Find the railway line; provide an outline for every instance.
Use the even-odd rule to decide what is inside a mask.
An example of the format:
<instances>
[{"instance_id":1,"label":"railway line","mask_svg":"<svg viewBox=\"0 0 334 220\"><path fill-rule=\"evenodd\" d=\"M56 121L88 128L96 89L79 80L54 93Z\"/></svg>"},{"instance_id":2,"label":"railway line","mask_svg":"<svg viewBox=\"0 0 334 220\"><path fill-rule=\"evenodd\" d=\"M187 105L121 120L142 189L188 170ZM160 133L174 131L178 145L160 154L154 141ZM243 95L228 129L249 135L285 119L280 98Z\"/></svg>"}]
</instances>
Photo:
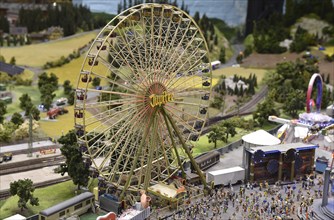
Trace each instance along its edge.
<instances>
[{"instance_id":1,"label":"railway line","mask_svg":"<svg viewBox=\"0 0 334 220\"><path fill-rule=\"evenodd\" d=\"M40 158L35 158L14 162L0 164L0 176L11 174L19 173L51 166L56 166L62 163L65 159L62 155L58 154ZM217 116L209 118L202 133L203 134L209 133L211 129L210 126L219 122L219 121L233 117L237 115L246 115L252 113L255 109L256 104L262 100L266 96L268 89L265 85L251 100L239 108L239 110L226 115ZM43 187L62 182L70 180L70 177L66 176L40 182L34 184L35 188ZM17 150L11 146L11 150L5 150L5 147L0 147L2 151L13 152L13 155L17 155L19 153L27 153L27 147L22 146L18 146ZM0 190L0 200L6 198L10 196L9 189ZM45 146L39 145L34 147L34 152L40 151L42 149L48 147L55 147L49 143Z\"/></svg>"}]
</instances>

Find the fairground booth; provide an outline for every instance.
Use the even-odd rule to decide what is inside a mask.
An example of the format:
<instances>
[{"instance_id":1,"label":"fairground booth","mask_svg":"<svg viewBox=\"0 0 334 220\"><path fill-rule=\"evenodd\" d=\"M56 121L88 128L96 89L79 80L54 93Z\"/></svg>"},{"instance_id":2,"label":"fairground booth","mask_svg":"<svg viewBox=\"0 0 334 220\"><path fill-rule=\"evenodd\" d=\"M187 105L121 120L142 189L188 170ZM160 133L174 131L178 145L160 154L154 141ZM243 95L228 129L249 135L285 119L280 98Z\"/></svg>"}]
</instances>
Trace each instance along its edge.
<instances>
[{"instance_id":1,"label":"fairground booth","mask_svg":"<svg viewBox=\"0 0 334 220\"><path fill-rule=\"evenodd\" d=\"M315 156L315 149L319 146L312 144L306 144L301 142L299 143L295 143L283 144L267 146L261 146L246 148L246 161L248 162L247 166L248 168L246 174L246 180L252 182L261 182L266 181L270 183L274 183L278 181L285 182L290 182L294 180L304 176L304 175L313 173L314 162Z\"/></svg>"}]
</instances>

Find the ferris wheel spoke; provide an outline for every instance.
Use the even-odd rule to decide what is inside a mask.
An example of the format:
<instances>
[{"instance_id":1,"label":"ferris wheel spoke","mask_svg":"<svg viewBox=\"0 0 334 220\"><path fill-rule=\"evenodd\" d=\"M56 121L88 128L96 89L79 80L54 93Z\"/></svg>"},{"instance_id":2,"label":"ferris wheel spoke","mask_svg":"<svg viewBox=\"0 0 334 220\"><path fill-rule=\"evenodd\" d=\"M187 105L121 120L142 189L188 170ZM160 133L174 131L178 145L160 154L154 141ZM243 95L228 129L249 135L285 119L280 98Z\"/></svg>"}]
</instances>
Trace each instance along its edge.
<instances>
[{"instance_id":1,"label":"ferris wheel spoke","mask_svg":"<svg viewBox=\"0 0 334 220\"><path fill-rule=\"evenodd\" d=\"M198 47L194 48L194 52L193 50L192 54L188 55L188 59L187 57L186 60L182 61L182 57L183 57L188 48L189 47L185 48L183 52L174 60L174 65L176 66L175 71L171 73L172 78L176 77L176 76L182 69L185 65L189 63L190 66L195 63L197 63L201 60L202 56L201 56L198 58L195 57L195 55L201 53ZM196 60L191 62L191 58L194 57L196 58L194 59Z\"/></svg>"},{"instance_id":2,"label":"ferris wheel spoke","mask_svg":"<svg viewBox=\"0 0 334 220\"><path fill-rule=\"evenodd\" d=\"M172 42L168 51L167 50L168 57L166 57L167 59L166 64L163 69L164 71L169 72L169 71L174 72L174 71L169 69L170 65L172 65L174 62L175 57L177 57L179 56L175 53L179 50L174 49L177 48L182 48L182 43L184 39L185 38L187 33L187 28L188 30L191 24L187 19L185 23L186 25L185 31L180 35L182 36L175 35L175 39L172 40L175 41L177 36L181 38L178 39L177 45L174 45L174 42Z\"/></svg>"},{"instance_id":3,"label":"ferris wheel spoke","mask_svg":"<svg viewBox=\"0 0 334 220\"><path fill-rule=\"evenodd\" d=\"M134 70L140 70L140 59L139 59L135 56L133 48L130 48L130 46L135 47L137 46L133 43L135 40L136 36L130 36L130 34L123 29L122 34L120 35L122 38L122 39L126 46L126 49L129 53L131 57L134 64L134 68L133 72L140 73L137 71ZM135 35L135 30L134 32L132 28L132 35ZM141 74L139 79L141 79L145 76L142 75ZM133 39L127 39L131 37ZM120 31L121 33L121 30Z\"/></svg>"},{"instance_id":4,"label":"ferris wheel spoke","mask_svg":"<svg viewBox=\"0 0 334 220\"><path fill-rule=\"evenodd\" d=\"M102 94L104 93L109 94L114 94L123 96L127 96L139 98L144 98L144 96L139 95L135 94L135 91L129 90L130 91L134 93L127 93L114 91L108 90L102 90L92 89L88 88L87 91L92 92L96 92Z\"/></svg>"},{"instance_id":5,"label":"ferris wheel spoke","mask_svg":"<svg viewBox=\"0 0 334 220\"><path fill-rule=\"evenodd\" d=\"M120 197L123 201L126 191L137 191L141 189L147 189L152 184L160 182L166 182L181 169L183 174L182 166L185 160L178 153L178 147L181 143L183 152L194 164L194 161L185 141L194 140L193 136L199 134L207 117L207 109L212 82L210 73L204 75L202 70L208 64L203 62L203 57L208 55L205 40L199 29L190 16L173 6L154 4L143 4L131 8L116 16L98 35L92 44L81 68L80 76L77 84L75 104L75 126L78 140L83 143L89 148L83 154L90 157L93 166L106 181L122 191ZM100 90L92 88L89 83L93 76L108 84ZM178 77L179 72L185 76ZM199 173L202 182L204 177ZM82 146L80 142L80 150L84 150Z\"/></svg>"},{"instance_id":6,"label":"ferris wheel spoke","mask_svg":"<svg viewBox=\"0 0 334 220\"><path fill-rule=\"evenodd\" d=\"M140 112L139 113L138 111L136 115L136 110L132 110L132 112L127 112L129 113L127 114L120 114L123 112L118 112L113 115L110 116L109 119L103 122L104 124L111 123L111 121L114 126L122 125L123 122L127 120L126 119L130 118L131 115L133 115L133 119L129 120L130 121L129 123L134 120L138 120L138 115L142 114L140 113L146 111L146 109L144 109ZM100 128L103 128L103 124L99 125L101 126L98 126L93 130L89 132L88 132L86 136L89 136L90 133L93 133ZM113 139L114 139L116 135L124 129L118 129L117 133L110 138ZM109 128L105 128L101 131L104 133L109 130L110 130ZM125 113L128 111L126 110L122 111ZM116 118L115 116L121 116ZM129 110L131 111L131 109L127 109ZM123 124L124 126L127 124ZM113 120L116 119L116 121Z\"/></svg>"},{"instance_id":7,"label":"ferris wheel spoke","mask_svg":"<svg viewBox=\"0 0 334 220\"><path fill-rule=\"evenodd\" d=\"M96 109L100 108L102 109L111 106L117 106L127 104L131 104L135 103L135 104L141 101L141 102L143 101L137 98L133 98L129 97L131 98L127 98L112 100L107 101L93 102L86 102L85 107L87 109Z\"/></svg>"},{"instance_id":8,"label":"ferris wheel spoke","mask_svg":"<svg viewBox=\"0 0 334 220\"><path fill-rule=\"evenodd\" d=\"M113 119L119 115L120 115L119 110L111 109L107 109L102 112L91 117L87 117L85 125L86 127L91 126L98 123L108 124L109 123L113 123ZM129 107L129 108L122 110L122 112L127 113L132 109L133 109L133 107ZM97 130L100 127L96 127ZM103 127L103 126L104 125L100 126Z\"/></svg>"},{"instance_id":9,"label":"ferris wheel spoke","mask_svg":"<svg viewBox=\"0 0 334 220\"><path fill-rule=\"evenodd\" d=\"M104 159L100 166L104 166L106 162L111 156L118 148L122 143L122 141L128 137L129 135L134 134L134 130L136 132L138 132L139 123L141 122L140 118L134 117L133 118L124 124L123 125L110 139L113 140L115 139L118 140L114 147L114 149L109 151L107 154L108 155L105 160ZM120 139L117 139L117 137L120 137ZM135 129L136 128L138 129Z\"/></svg>"},{"instance_id":10,"label":"ferris wheel spoke","mask_svg":"<svg viewBox=\"0 0 334 220\"><path fill-rule=\"evenodd\" d=\"M176 73L180 72L185 66L186 65L187 65L191 66L186 69L192 69L201 63L201 59L207 54L204 53L205 51L198 48L196 48L192 54L188 56L189 57L185 60L183 62L175 72L173 75L175 78L176 74Z\"/></svg>"},{"instance_id":11,"label":"ferris wheel spoke","mask_svg":"<svg viewBox=\"0 0 334 220\"><path fill-rule=\"evenodd\" d=\"M186 112L181 109L170 107L172 106L165 106L166 111L168 111L171 115L175 117L176 120L178 125L180 125L185 128L189 130L190 131L195 131L194 125L189 124L191 123L190 122L196 120L199 121L203 121L205 120L197 115L194 115ZM186 122L186 120L182 118L185 117L186 116L189 118ZM182 115L184 115L180 117L178 114L175 113L179 112ZM187 121L191 121L189 122Z\"/></svg>"}]
</instances>

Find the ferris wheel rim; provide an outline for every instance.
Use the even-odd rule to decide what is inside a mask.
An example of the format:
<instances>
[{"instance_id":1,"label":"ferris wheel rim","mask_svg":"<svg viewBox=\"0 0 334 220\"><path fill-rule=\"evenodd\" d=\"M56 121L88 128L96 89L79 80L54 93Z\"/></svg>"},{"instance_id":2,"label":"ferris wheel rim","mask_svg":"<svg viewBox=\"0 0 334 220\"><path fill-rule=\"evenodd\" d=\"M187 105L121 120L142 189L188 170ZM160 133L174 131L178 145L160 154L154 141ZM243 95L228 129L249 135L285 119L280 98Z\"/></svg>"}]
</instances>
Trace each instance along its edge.
<instances>
[{"instance_id":1,"label":"ferris wheel rim","mask_svg":"<svg viewBox=\"0 0 334 220\"><path fill-rule=\"evenodd\" d=\"M109 37L118 26L130 16L138 12L138 10L145 8L154 8L157 4L151 3L153 4L144 4L135 6L124 11L120 14L111 20L100 32L97 37L92 44L90 48L87 56L86 56L82 65L77 84L77 90L80 89L86 92L94 92L102 94L104 93L108 93L116 95L118 92L111 91L107 91L102 88L102 90L93 89L89 88L88 82L82 89L79 85L81 84L81 74L86 71L88 78L93 76L103 78L107 78L94 71L94 66L95 65L91 65L89 70L85 69L86 64L89 59L93 58L93 64L97 61L101 61L103 62L105 61L98 56L102 48L98 49L97 54L89 54L94 48L97 42L102 44L100 45L104 45ZM182 81L181 77L175 80L176 74L178 74L176 70L171 76L172 79L163 79L162 83L168 82L165 89L169 91L173 91L177 98L178 98L182 97L182 93L185 96L182 92L186 93L191 86L190 84L188 87L183 86L189 79L184 78ZM167 105L170 103L164 103L163 107L171 113L177 120L178 126L185 125L185 129L195 132L194 126L191 126L187 124L186 120L182 120L181 116L177 115L174 111L181 113L183 109L175 108L176 105L195 105L199 107L208 108L208 106L200 105L189 102L179 101L171 102L175 104L175 106ZM136 93L136 89L141 89L145 90L145 84L141 85L137 85L132 87L131 88L132 84L126 85L112 81L116 85L132 92L122 93L120 95L126 96L130 97L126 101L135 101L135 96L140 96L140 98L145 98L145 94L139 95ZM191 24L195 26L199 32L201 38L205 47L207 57L208 49L205 39L198 26L189 15L184 12L173 6L161 6L162 8L166 7L170 9L176 9L180 11L190 19L189 25ZM93 108L97 106L97 102L90 103L86 95L83 101L77 105L78 100L76 96L75 102L75 106L85 110L89 108ZM121 16L125 17L115 26L113 26L113 30L102 40L98 37L102 35L105 31L107 26L109 26ZM209 81L210 85L209 92L207 89L200 92L204 94L211 94L211 88L212 82L211 71L212 73L211 65L208 65L209 71L209 76L207 76L207 80ZM84 130L86 127L99 122L94 121L93 117L87 117L87 121L84 120L81 124ZM145 82L148 84L155 85L155 83L160 82L158 77L162 77L163 76L158 76L155 81L151 79ZM95 163L95 160L93 160L94 166L98 168L99 173L105 176L104 172L102 172L104 166L100 167ZM108 120L106 115L103 119L103 114L110 112L109 110L95 115L99 117L102 116L101 120ZM79 139L80 141L84 141L87 145L90 140L86 134L83 140L80 136ZM131 109L120 110L120 113L113 113L116 119L116 115L126 112L125 110L130 111ZM202 122L202 126L200 130L202 130L205 122L202 117L195 118L196 120L201 118ZM113 102L105 102L101 103L107 105L111 103L115 105L121 103ZM104 165L110 158L110 154L106 158L103 163ZM194 116L187 112L183 114L189 117ZM143 119L139 120L138 117L134 124L140 123ZM89 155L96 155L89 151L93 149L88 148ZM167 128L162 126L158 129L162 130ZM129 135L129 133L121 133L124 135ZM195 75L191 75L192 78L195 79ZM182 89L178 90L177 87L182 87ZM140 106L140 102L138 100L138 106ZM77 121L75 118L75 123L77 126ZM161 145L162 145L163 141L159 141ZM115 137L117 135L113 134L114 135L110 137ZM201 85L202 81L197 84ZM114 151L118 148L115 146ZM125 16L124 15L129 12L131 12ZM121 145L121 141L117 144ZM157 138L162 140L162 137ZM123 170L124 171L120 173L128 172ZM121 119L120 121L117 124L121 123ZM93 134L94 131L89 134ZM177 94L181 95L178 97ZM205 120L207 117L206 113ZM159 117L162 118L161 114ZM175 84L178 82L180 84ZM84 118L86 116L84 113ZM108 173L106 171L106 176ZM130 188L133 186L131 184ZM109 43L108 41L109 46L111 47ZM129 130L133 131L132 129Z\"/></svg>"}]
</instances>

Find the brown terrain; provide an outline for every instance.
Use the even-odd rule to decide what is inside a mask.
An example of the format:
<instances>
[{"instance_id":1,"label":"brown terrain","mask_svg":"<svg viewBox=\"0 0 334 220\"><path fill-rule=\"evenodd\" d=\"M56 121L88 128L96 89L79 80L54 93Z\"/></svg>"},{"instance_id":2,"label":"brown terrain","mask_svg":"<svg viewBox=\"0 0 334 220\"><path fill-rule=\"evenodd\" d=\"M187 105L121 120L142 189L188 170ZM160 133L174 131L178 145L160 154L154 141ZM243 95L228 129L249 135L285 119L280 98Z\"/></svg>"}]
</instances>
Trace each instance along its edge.
<instances>
[{"instance_id":1,"label":"brown terrain","mask_svg":"<svg viewBox=\"0 0 334 220\"><path fill-rule=\"evenodd\" d=\"M250 68L255 68L274 69L276 66L276 64L281 62L288 61L294 61L298 58L302 58L303 54L303 53L298 54L296 53L271 54L260 54L253 52L249 57L245 58L241 66L243 67ZM319 67L320 73L324 73L325 75L330 74L330 82L333 86L334 84L334 62L329 62L324 60L325 55L320 51L316 50L311 50L311 54L317 57L319 57Z\"/></svg>"}]
</instances>

